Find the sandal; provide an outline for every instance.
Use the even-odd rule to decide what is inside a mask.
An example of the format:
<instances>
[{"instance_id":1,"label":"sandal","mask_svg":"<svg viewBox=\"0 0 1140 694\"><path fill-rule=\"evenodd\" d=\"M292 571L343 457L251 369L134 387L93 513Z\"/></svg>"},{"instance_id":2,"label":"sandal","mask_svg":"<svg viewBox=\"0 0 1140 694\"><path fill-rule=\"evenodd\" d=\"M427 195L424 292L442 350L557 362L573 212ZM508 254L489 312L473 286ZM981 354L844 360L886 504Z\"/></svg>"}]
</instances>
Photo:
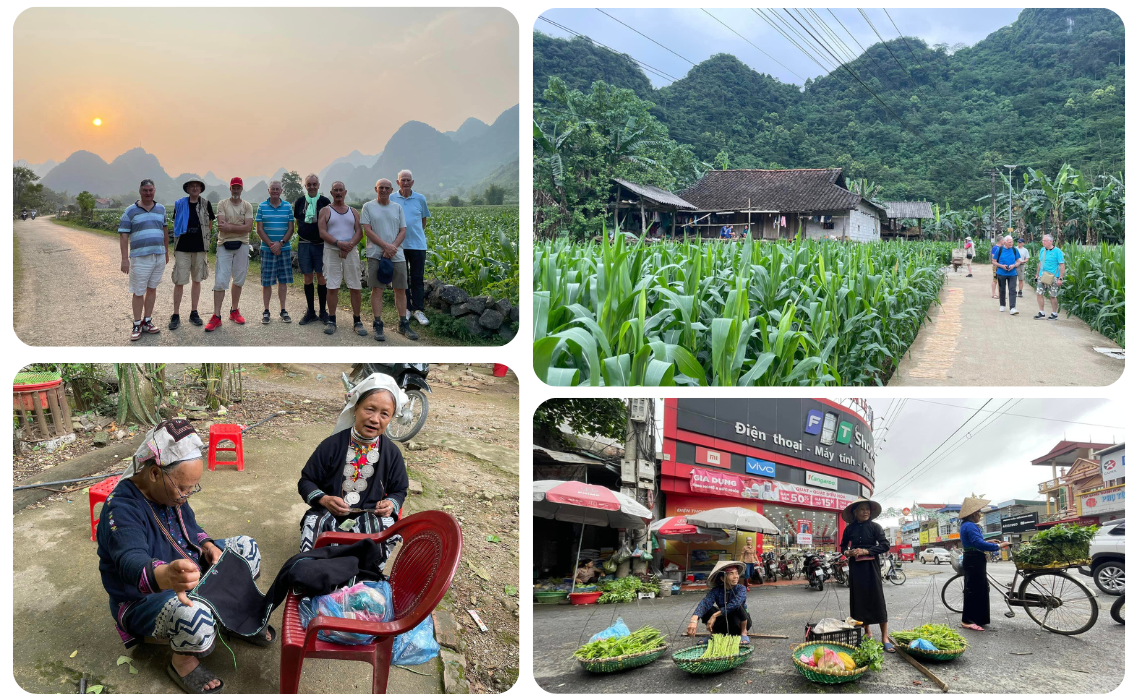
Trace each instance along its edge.
<instances>
[{"instance_id":1,"label":"sandal","mask_svg":"<svg viewBox=\"0 0 1140 694\"><path fill-rule=\"evenodd\" d=\"M965 623L961 624L961 628L967 628L976 631L985 631L985 629L975 624L966 624Z\"/></svg>"},{"instance_id":2,"label":"sandal","mask_svg":"<svg viewBox=\"0 0 1140 694\"><path fill-rule=\"evenodd\" d=\"M167 673L182 690L188 694L219 694L224 691L225 684L223 680L216 676L201 663L193 670L185 676L179 676L172 662L167 666ZM223 683L217 687L209 690L203 688L214 679Z\"/></svg>"},{"instance_id":3,"label":"sandal","mask_svg":"<svg viewBox=\"0 0 1140 694\"><path fill-rule=\"evenodd\" d=\"M883 646L884 651L888 653L895 653L896 649L893 643L885 642Z\"/></svg>"},{"instance_id":4,"label":"sandal","mask_svg":"<svg viewBox=\"0 0 1140 694\"><path fill-rule=\"evenodd\" d=\"M251 636L247 636L234 632L228 632L230 636L247 642L259 648L267 648L276 642L276 632L272 626L267 625L266 628ZM270 638L266 640L265 635L267 630Z\"/></svg>"}]
</instances>

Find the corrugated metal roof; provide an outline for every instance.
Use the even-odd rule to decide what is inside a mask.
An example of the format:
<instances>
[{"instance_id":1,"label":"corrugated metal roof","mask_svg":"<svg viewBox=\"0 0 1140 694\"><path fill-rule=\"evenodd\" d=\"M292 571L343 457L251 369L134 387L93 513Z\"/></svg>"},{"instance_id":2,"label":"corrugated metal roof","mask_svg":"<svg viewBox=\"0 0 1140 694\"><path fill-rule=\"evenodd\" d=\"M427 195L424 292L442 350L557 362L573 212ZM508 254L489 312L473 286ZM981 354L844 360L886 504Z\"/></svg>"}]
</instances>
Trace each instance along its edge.
<instances>
[{"instance_id":1,"label":"corrugated metal roof","mask_svg":"<svg viewBox=\"0 0 1140 694\"><path fill-rule=\"evenodd\" d=\"M882 203L886 206L888 218L934 219L931 203L924 201L893 201Z\"/></svg>"},{"instance_id":2,"label":"corrugated metal roof","mask_svg":"<svg viewBox=\"0 0 1140 694\"><path fill-rule=\"evenodd\" d=\"M612 178L613 182L637 194L659 204L692 211L695 207L685 200L670 192L652 185L638 184L619 178Z\"/></svg>"},{"instance_id":3,"label":"corrugated metal roof","mask_svg":"<svg viewBox=\"0 0 1140 694\"><path fill-rule=\"evenodd\" d=\"M700 210L776 210L780 212L801 213L856 209L862 197L837 183L843 173L841 167L828 169L742 170L711 170L694 185L678 194Z\"/></svg>"}]
</instances>

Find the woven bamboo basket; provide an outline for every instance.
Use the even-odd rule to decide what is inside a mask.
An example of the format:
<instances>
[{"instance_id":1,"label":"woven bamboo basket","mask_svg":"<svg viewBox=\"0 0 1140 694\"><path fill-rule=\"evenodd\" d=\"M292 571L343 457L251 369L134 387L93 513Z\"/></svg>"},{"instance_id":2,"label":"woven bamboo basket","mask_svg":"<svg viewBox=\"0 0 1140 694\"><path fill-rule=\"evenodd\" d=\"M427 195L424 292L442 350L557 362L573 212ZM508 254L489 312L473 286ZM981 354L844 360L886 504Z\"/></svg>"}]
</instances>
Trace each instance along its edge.
<instances>
[{"instance_id":1,"label":"woven bamboo basket","mask_svg":"<svg viewBox=\"0 0 1140 694\"><path fill-rule=\"evenodd\" d=\"M657 660L667 647L663 645L655 649L641 653L629 655L625 655L608 658L601 658L589 659L577 658L578 662L583 668L592 673L605 674L627 670L643 666Z\"/></svg>"},{"instance_id":2,"label":"woven bamboo basket","mask_svg":"<svg viewBox=\"0 0 1140 694\"><path fill-rule=\"evenodd\" d=\"M1020 562L1015 559L1014 562L1016 568L1025 571L1037 571L1060 570L1082 566L1088 566L1092 561L1088 559L1075 561L1057 562L1045 565L1036 565Z\"/></svg>"},{"instance_id":3,"label":"woven bamboo basket","mask_svg":"<svg viewBox=\"0 0 1140 694\"><path fill-rule=\"evenodd\" d=\"M800 644L794 647L791 656L793 663L803 676L814 682L824 684L840 684L855 681L868 671L868 666L857 668L845 675L833 675L822 671L817 668L807 665L799 661L799 656L808 651L812 651L821 646L827 647L834 651L853 656L856 650L848 645L836 642L822 641L813 641Z\"/></svg>"},{"instance_id":4,"label":"woven bamboo basket","mask_svg":"<svg viewBox=\"0 0 1140 694\"><path fill-rule=\"evenodd\" d=\"M749 645L741 645L738 655L704 659L700 657L708 647L703 645L684 648L673 653L672 658L678 668L690 674L701 675L722 673L734 669L749 659L755 647Z\"/></svg>"},{"instance_id":5,"label":"woven bamboo basket","mask_svg":"<svg viewBox=\"0 0 1140 694\"><path fill-rule=\"evenodd\" d=\"M965 647L954 650L948 650L930 651L910 648L908 645L897 642L894 643L896 647L915 657L927 660L936 661L947 661L955 659L961 655L966 649Z\"/></svg>"}]
</instances>

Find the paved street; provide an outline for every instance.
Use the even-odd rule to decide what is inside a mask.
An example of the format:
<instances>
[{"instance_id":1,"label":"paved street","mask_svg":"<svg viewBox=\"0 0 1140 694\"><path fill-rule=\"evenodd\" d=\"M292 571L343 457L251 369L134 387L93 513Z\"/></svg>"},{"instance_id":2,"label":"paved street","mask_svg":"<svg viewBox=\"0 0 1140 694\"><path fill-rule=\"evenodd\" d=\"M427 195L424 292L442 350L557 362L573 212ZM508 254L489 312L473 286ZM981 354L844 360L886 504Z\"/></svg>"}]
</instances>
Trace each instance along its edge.
<instances>
[{"instance_id":1,"label":"paved street","mask_svg":"<svg viewBox=\"0 0 1140 694\"><path fill-rule=\"evenodd\" d=\"M754 639L755 653L743 666L723 675L692 677L675 668L668 654L694 641L683 636L684 625L700 597L699 593L623 605L573 606L534 605L534 677L547 692L731 692L735 691L818 692L824 688L803 678L790 661L790 647L800 642L806 623L827 616L847 616L848 589L829 583L823 593L798 586L765 585L751 589L748 602L756 633L789 635L788 640ZM1006 608L997 593L991 590L992 628L983 633L962 630L971 646L958 660L928 665L954 691L983 692L1110 692L1122 682L1124 628L1110 618L1109 609L1115 597L1097 593L1092 581L1075 573L1096 595L1101 610L1097 624L1088 632L1072 638L1041 630L1020 607L1011 620L1003 616ZM666 634L670 649L658 661L637 670L603 676L587 674L571 657L574 649L621 616L632 630L650 624ZM942 583L953 575L952 567L904 563L908 579L903 586L884 585L894 630L912 628L928 622L961 623L940 602ZM937 691L937 687L898 655L887 654L882 673L867 673L859 682L832 688L827 691L902 692L920 690ZM1011 562L989 565L991 576L1009 582L1015 570Z\"/></svg>"}]
</instances>

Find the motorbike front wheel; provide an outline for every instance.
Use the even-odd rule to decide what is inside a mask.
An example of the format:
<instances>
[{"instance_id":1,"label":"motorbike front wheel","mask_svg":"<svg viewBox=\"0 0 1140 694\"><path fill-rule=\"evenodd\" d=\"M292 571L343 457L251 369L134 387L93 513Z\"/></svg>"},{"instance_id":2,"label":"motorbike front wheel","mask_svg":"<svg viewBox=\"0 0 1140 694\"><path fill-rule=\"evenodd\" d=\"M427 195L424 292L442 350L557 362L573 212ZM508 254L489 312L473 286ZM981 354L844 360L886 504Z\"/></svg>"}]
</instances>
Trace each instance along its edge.
<instances>
[{"instance_id":1,"label":"motorbike front wheel","mask_svg":"<svg viewBox=\"0 0 1140 694\"><path fill-rule=\"evenodd\" d=\"M427 396L422 390L410 388L406 391L409 401L404 410L391 420L386 433L391 440L402 442L410 440L420 431L426 422L428 416L429 408Z\"/></svg>"},{"instance_id":2,"label":"motorbike front wheel","mask_svg":"<svg viewBox=\"0 0 1140 694\"><path fill-rule=\"evenodd\" d=\"M1115 600L1111 607L1110 614L1113 619L1122 625L1125 624L1125 597L1122 595Z\"/></svg>"},{"instance_id":3,"label":"motorbike front wheel","mask_svg":"<svg viewBox=\"0 0 1140 694\"><path fill-rule=\"evenodd\" d=\"M893 585L901 585L905 583L906 579L905 573L900 569L896 569L888 574L888 578Z\"/></svg>"}]
</instances>

